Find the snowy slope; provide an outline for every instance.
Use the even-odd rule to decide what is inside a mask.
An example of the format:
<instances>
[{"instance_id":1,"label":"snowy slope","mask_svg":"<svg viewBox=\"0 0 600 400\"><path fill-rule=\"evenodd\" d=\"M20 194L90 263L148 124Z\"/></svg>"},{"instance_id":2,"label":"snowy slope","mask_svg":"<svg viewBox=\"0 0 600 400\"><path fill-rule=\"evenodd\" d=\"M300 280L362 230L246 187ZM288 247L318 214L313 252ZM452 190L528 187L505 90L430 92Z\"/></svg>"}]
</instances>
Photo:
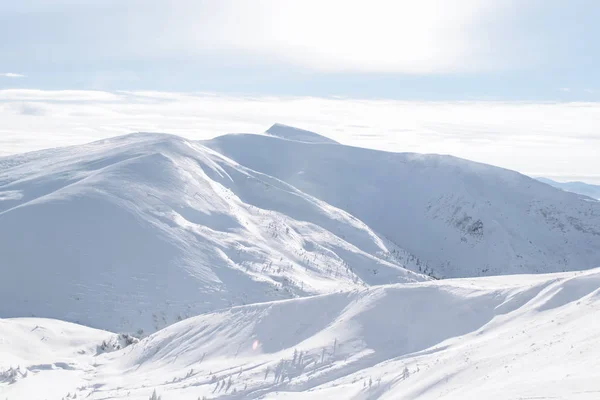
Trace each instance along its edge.
<instances>
[{"instance_id":1,"label":"snowy slope","mask_svg":"<svg viewBox=\"0 0 600 400\"><path fill-rule=\"evenodd\" d=\"M535 178L538 180L545 183L555 187L566 191L583 195L599 200L600 200L600 186L577 181L569 182L559 182L546 178Z\"/></svg>"},{"instance_id":2,"label":"snowy slope","mask_svg":"<svg viewBox=\"0 0 600 400\"><path fill-rule=\"evenodd\" d=\"M209 147L252 169L282 180L298 189L347 212L363 221L376 233L405 250L420 262L420 267L438 277L460 277L517 273L555 272L600 267L600 202L557 189L515 172L448 156L382 152L330 143L311 143L258 135L226 135L204 143Z\"/></svg>"},{"instance_id":3,"label":"snowy slope","mask_svg":"<svg viewBox=\"0 0 600 400\"><path fill-rule=\"evenodd\" d=\"M0 321L0 338L9 337L9 343L0 342L0 369L14 366L15 360L4 362L6 354L18 354L21 370L30 372L12 384L0 381L0 394L10 399L58 398L76 393L77 398L147 400L155 389L163 400L228 399L459 399L472 398L507 399L530 398L597 399L600 394L600 350L597 344L600 337L600 269L583 272L475 278L391 285L313 297L236 307L195 317L170 326L123 350L94 355L88 350L107 334L53 321L11 319ZM71 330L69 342L55 339L64 326ZM42 331L53 331L49 342L39 338ZM58 368L37 368L41 358L44 362ZM49 380L49 376L57 376L62 371L61 379Z\"/></svg>"},{"instance_id":4,"label":"snowy slope","mask_svg":"<svg viewBox=\"0 0 600 400\"><path fill-rule=\"evenodd\" d=\"M0 320L0 395L2 399L26 399L30 400L47 399L61 399L68 392L75 393L88 373L92 371L95 357L98 353L98 347L104 342L109 342L115 338L115 334L61 321L36 318L19 318L15 319Z\"/></svg>"},{"instance_id":5,"label":"snowy slope","mask_svg":"<svg viewBox=\"0 0 600 400\"><path fill-rule=\"evenodd\" d=\"M85 145L0 158L0 261L3 273L0 282L0 317L34 316L56 318L114 331L149 333L184 318L204 312L234 305L340 291L369 285L424 280L428 277L406 271L397 257L402 251L378 236L357 218L274 178L245 168L201 145L171 135L135 134Z\"/></svg>"}]
</instances>

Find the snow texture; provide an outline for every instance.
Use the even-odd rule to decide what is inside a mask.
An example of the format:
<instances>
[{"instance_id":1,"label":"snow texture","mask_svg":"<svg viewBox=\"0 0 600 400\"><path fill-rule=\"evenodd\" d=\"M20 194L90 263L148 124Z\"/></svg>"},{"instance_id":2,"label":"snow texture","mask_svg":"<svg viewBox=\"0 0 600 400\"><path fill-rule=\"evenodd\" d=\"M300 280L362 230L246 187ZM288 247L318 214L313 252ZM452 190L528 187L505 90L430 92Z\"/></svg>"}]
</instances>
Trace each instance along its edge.
<instances>
[{"instance_id":1,"label":"snow texture","mask_svg":"<svg viewBox=\"0 0 600 400\"><path fill-rule=\"evenodd\" d=\"M108 353L96 351L98 344L111 338L111 334L58 321L38 319L0 319L0 375L0 394L7 399L56 399L67 398L147 400L155 391L163 400L228 399L457 399L473 398L508 399L526 398L597 399L600 394L600 382L598 378L600 327L600 269L585 272L458 279L381 286L312 297L241 306L202 315L174 324L124 349Z\"/></svg>"}]
</instances>

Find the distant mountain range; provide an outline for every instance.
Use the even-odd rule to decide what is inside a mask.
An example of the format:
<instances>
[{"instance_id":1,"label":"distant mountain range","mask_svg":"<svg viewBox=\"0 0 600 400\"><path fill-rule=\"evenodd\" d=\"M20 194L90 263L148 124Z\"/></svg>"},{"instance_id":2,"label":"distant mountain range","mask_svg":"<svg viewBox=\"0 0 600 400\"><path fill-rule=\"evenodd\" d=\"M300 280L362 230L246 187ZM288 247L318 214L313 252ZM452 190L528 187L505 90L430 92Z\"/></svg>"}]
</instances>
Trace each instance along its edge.
<instances>
[{"instance_id":1,"label":"distant mountain range","mask_svg":"<svg viewBox=\"0 0 600 400\"><path fill-rule=\"evenodd\" d=\"M567 182L558 182L547 178L539 177L538 180L560 189L570 192L584 195L595 199L600 200L600 185L594 185L582 182L577 181Z\"/></svg>"}]
</instances>

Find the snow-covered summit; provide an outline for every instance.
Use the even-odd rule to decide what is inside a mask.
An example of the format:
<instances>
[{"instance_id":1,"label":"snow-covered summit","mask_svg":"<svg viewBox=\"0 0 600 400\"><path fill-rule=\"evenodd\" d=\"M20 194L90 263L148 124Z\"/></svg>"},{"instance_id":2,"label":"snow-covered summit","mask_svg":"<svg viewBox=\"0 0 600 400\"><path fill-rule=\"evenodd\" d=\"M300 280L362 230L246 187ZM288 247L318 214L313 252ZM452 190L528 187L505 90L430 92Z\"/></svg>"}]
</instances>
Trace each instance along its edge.
<instances>
[{"instance_id":1,"label":"snow-covered summit","mask_svg":"<svg viewBox=\"0 0 600 400\"><path fill-rule=\"evenodd\" d=\"M331 139L326 137L322 135L309 131L293 127L278 123L276 123L268 129L265 133L271 136L278 137L284 139L297 141L309 143L325 143L334 144L339 143Z\"/></svg>"},{"instance_id":2,"label":"snow-covered summit","mask_svg":"<svg viewBox=\"0 0 600 400\"><path fill-rule=\"evenodd\" d=\"M342 209L366 223L372 230L420 259L421 265L439 277L456 277L518 273L554 272L566 270L600 267L600 203L549 186L516 172L449 156L385 152L341 145L334 146L296 142L258 135L227 135L205 142L208 146L247 167L279 179L338 208Z\"/></svg>"}]
</instances>

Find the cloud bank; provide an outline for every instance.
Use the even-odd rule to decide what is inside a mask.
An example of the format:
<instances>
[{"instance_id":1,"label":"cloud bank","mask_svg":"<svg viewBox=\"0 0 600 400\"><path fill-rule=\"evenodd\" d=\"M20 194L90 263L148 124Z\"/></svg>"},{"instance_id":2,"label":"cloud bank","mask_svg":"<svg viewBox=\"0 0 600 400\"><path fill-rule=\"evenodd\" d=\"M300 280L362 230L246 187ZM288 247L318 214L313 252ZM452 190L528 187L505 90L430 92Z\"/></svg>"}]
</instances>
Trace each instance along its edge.
<instances>
[{"instance_id":1,"label":"cloud bank","mask_svg":"<svg viewBox=\"0 0 600 400\"><path fill-rule=\"evenodd\" d=\"M2 77L11 78L21 78L25 77L25 75L16 73L12 73L8 72L10 73L0 73L1 78Z\"/></svg>"},{"instance_id":2,"label":"cloud bank","mask_svg":"<svg viewBox=\"0 0 600 400\"><path fill-rule=\"evenodd\" d=\"M517 170L527 174L567 180L574 179L600 183L600 158L596 155L600 144L600 103L550 103L480 101L468 102L429 102L307 97L231 96L203 93L72 91L12 90L0 90L0 155L81 143L138 131L174 133L191 139L204 139L232 132L262 133L273 123L278 122L318 132L344 144L391 151L448 154Z\"/></svg>"}]
</instances>

